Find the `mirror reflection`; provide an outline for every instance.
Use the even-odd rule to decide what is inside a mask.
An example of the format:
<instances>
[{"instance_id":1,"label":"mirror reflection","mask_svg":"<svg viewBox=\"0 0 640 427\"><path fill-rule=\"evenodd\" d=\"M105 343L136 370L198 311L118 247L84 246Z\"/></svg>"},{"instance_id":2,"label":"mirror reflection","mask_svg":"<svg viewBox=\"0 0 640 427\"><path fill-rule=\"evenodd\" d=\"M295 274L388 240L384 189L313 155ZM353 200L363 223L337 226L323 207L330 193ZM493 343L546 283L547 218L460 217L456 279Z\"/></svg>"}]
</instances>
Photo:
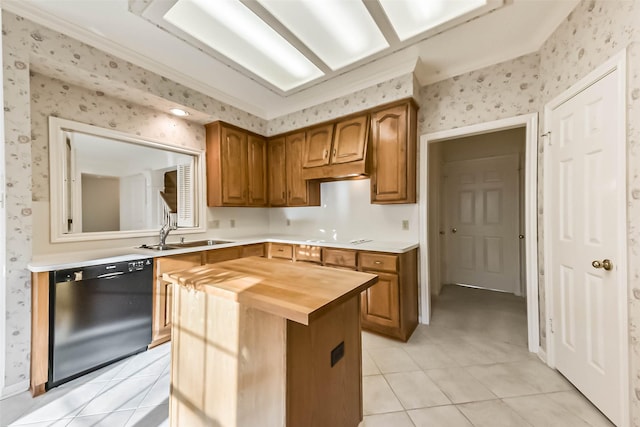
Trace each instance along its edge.
<instances>
[{"instance_id":1,"label":"mirror reflection","mask_svg":"<svg viewBox=\"0 0 640 427\"><path fill-rule=\"evenodd\" d=\"M188 228L197 227L195 201L197 200L195 187L198 155L139 139L103 129L98 134L95 127L78 123L72 128L69 121L51 118L51 131L55 132L54 126L59 125L57 134L62 153L55 153L55 147L52 143L52 212L56 193L61 193L58 223L60 235L70 235L88 233L123 232L146 230L158 230L165 224L168 213L174 213L177 219L177 227ZM61 182L56 192L54 181L55 159L61 160Z\"/></svg>"}]
</instances>

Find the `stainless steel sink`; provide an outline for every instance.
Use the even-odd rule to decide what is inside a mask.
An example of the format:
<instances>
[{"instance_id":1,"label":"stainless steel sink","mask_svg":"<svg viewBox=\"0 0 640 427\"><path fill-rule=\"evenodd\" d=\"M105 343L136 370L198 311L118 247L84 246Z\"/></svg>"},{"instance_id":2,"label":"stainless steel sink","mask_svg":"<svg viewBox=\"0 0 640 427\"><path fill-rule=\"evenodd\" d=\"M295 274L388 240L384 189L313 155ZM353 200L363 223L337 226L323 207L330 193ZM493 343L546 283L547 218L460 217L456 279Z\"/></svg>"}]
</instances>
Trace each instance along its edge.
<instances>
[{"instance_id":1,"label":"stainless steel sink","mask_svg":"<svg viewBox=\"0 0 640 427\"><path fill-rule=\"evenodd\" d=\"M176 249L188 248L201 247L213 246L221 244L233 243L229 241L219 240L208 239L210 240L204 240L185 242L172 243L168 243L164 246L156 245L141 245L140 248L145 249L157 250L158 251Z\"/></svg>"},{"instance_id":2,"label":"stainless steel sink","mask_svg":"<svg viewBox=\"0 0 640 427\"><path fill-rule=\"evenodd\" d=\"M196 241L176 243L168 243L167 246L174 249L179 248L188 248L204 246L212 246L220 244L232 243L230 241L218 240L199 240L201 241Z\"/></svg>"}]
</instances>

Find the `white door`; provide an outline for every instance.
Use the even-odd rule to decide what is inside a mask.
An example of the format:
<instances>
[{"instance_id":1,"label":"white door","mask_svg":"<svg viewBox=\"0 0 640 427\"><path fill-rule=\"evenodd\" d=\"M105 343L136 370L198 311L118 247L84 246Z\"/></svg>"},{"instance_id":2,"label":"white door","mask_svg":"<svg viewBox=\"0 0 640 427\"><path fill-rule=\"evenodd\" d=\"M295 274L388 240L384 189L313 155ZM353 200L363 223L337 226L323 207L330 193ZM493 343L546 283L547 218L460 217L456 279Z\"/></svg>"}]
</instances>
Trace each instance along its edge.
<instances>
[{"instance_id":1,"label":"white door","mask_svg":"<svg viewBox=\"0 0 640 427\"><path fill-rule=\"evenodd\" d=\"M518 232L519 215L518 202L518 159L516 155L450 162L445 165L446 192L447 254L446 267L448 283L463 284L513 293L519 292L519 255Z\"/></svg>"},{"instance_id":2,"label":"white door","mask_svg":"<svg viewBox=\"0 0 640 427\"><path fill-rule=\"evenodd\" d=\"M622 416L621 405L625 386L621 378L620 366L626 355L621 354L621 326L619 321L621 292L625 292L626 280L619 273L617 256L620 252L618 213L620 208L618 191L625 192L625 182L617 182L617 168L625 166L617 164L619 146L621 113L618 107L618 73L611 73L550 112L550 146L544 147L548 152L548 187L552 199L546 198L550 206L546 206L551 229L544 234L551 240L549 270L551 275L554 307L552 331L554 343L556 368L564 375L612 421L620 426Z\"/></svg>"}]
</instances>

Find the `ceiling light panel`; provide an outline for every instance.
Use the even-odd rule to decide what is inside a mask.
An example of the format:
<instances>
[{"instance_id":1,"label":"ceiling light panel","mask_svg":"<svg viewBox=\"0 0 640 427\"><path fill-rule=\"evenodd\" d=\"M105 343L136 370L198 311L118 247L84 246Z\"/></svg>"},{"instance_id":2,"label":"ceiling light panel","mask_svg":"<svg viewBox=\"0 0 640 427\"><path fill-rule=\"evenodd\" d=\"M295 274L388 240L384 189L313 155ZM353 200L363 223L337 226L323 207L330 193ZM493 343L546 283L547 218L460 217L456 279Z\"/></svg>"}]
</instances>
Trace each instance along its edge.
<instances>
[{"instance_id":1,"label":"ceiling light panel","mask_svg":"<svg viewBox=\"0 0 640 427\"><path fill-rule=\"evenodd\" d=\"M400 40L403 41L418 35L454 19L487 5L487 0L406 0L402 1L394 0L378 0L385 12L396 32Z\"/></svg>"},{"instance_id":2,"label":"ceiling light panel","mask_svg":"<svg viewBox=\"0 0 640 427\"><path fill-rule=\"evenodd\" d=\"M245 6L237 0L178 0L164 15L165 20L243 67L283 91L287 91L324 75L324 73L281 36Z\"/></svg>"},{"instance_id":3,"label":"ceiling light panel","mask_svg":"<svg viewBox=\"0 0 640 427\"><path fill-rule=\"evenodd\" d=\"M351 0L300 0L294 1L272 0L257 0L261 5L288 29L326 64L333 70L337 70L366 57L381 51L389 46L385 38L362 2Z\"/></svg>"}]
</instances>

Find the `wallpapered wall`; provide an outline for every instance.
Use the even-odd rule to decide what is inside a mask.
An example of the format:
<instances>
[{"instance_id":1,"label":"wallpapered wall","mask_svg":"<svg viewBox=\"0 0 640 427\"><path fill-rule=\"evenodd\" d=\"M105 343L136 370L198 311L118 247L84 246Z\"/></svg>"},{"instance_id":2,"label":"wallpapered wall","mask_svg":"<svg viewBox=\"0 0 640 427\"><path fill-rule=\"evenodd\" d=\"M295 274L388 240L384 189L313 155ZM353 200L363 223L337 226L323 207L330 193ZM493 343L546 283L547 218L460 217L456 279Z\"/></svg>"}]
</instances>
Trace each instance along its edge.
<instances>
[{"instance_id":1,"label":"wallpapered wall","mask_svg":"<svg viewBox=\"0 0 640 427\"><path fill-rule=\"evenodd\" d=\"M30 282L26 266L31 256L32 220L32 156L34 160L33 170L41 174L42 168L35 160L43 147L31 146L31 129L29 83L29 67L55 77L64 77L65 82L90 87L142 105L161 104L169 100L203 112L205 119L222 119L262 134L274 134L315 123L385 102L414 95L416 88L413 78L408 75L337 100L266 122L62 35L10 14L3 13L5 107L5 140L7 184L7 290L7 360L6 385L16 384L28 377ZM629 274L633 425L640 425L640 209L640 164L638 148L640 141L640 8L638 1L603 1L584 0L542 47L538 52L427 86L419 91L419 134L495 120L532 112L541 112L545 104L602 62L628 45L628 102ZM41 183L34 187L33 197L47 197ZM39 144L40 136L34 126L34 144ZM544 293L540 292L541 309L544 309ZM546 337L543 324L541 335L543 345ZM544 268L541 264L539 276L543 278Z\"/></svg>"},{"instance_id":2,"label":"wallpapered wall","mask_svg":"<svg viewBox=\"0 0 640 427\"><path fill-rule=\"evenodd\" d=\"M490 121L538 111L541 120L545 104L568 88L606 60L627 46L628 74L627 102L628 106L627 141L628 165L627 177L628 199L628 215L629 316L632 400L632 425L640 425L640 147L640 1L605 1L583 0L536 53L482 69L424 87L421 92L419 118L420 134ZM539 259L541 340L542 347L546 346L544 275L541 253ZM543 249L542 208L542 145L540 145L538 162L539 198L539 249Z\"/></svg>"}]
</instances>

